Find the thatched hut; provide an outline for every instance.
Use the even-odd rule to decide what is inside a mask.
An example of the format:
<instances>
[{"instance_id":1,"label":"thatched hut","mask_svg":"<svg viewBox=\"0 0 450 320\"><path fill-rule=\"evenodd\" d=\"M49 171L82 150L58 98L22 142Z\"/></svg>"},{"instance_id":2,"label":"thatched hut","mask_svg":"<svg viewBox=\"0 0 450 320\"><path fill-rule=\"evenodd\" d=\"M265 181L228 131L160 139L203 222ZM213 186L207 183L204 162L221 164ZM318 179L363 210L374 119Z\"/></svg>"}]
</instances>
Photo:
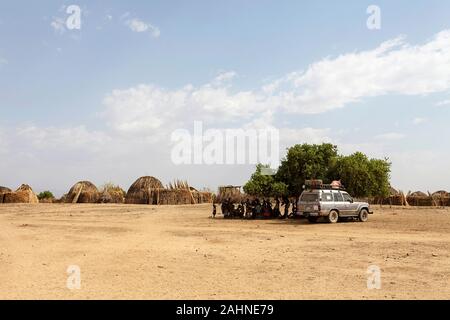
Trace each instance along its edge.
<instances>
[{"instance_id":1,"label":"thatched hut","mask_svg":"<svg viewBox=\"0 0 450 320\"><path fill-rule=\"evenodd\" d=\"M14 192L8 192L3 194L2 201L4 203L31 203L35 204L40 202L30 186L25 184L23 184Z\"/></svg>"},{"instance_id":2,"label":"thatched hut","mask_svg":"<svg viewBox=\"0 0 450 320\"><path fill-rule=\"evenodd\" d=\"M163 185L162 185L161 181L154 177L150 176L146 176L138 179L132 184L128 190L127 195L126 193L125 203L130 204L157 204L156 195L154 191L158 189L163 189Z\"/></svg>"},{"instance_id":3,"label":"thatched hut","mask_svg":"<svg viewBox=\"0 0 450 320\"><path fill-rule=\"evenodd\" d=\"M92 183L88 181L80 181L75 184L64 197L65 203L97 203L100 197L100 194L96 186Z\"/></svg>"},{"instance_id":4,"label":"thatched hut","mask_svg":"<svg viewBox=\"0 0 450 320\"><path fill-rule=\"evenodd\" d=\"M444 198L446 197L450 197L450 193L446 191L442 190L438 191L437 191L432 194L433 197L440 197L438 198L442 197Z\"/></svg>"},{"instance_id":5,"label":"thatched hut","mask_svg":"<svg viewBox=\"0 0 450 320\"><path fill-rule=\"evenodd\" d=\"M6 187L0 186L0 194L5 193L12 192L12 190Z\"/></svg>"},{"instance_id":6,"label":"thatched hut","mask_svg":"<svg viewBox=\"0 0 450 320\"><path fill-rule=\"evenodd\" d=\"M118 188L113 188L115 189L104 189L100 194L98 202L101 203L113 203L120 204L125 202L125 193L122 189Z\"/></svg>"},{"instance_id":7,"label":"thatched hut","mask_svg":"<svg viewBox=\"0 0 450 320\"><path fill-rule=\"evenodd\" d=\"M156 201L152 204L165 205L183 205L194 204L196 203L192 193L188 190L184 189L158 189L153 191L154 198Z\"/></svg>"},{"instance_id":8,"label":"thatched hut","mask_svg":"<svg viewBox=\"0 0 450 320\"><path fill-rule=\"evenodd\" d=\"M411 197L425 197L429 196L425 193L420 191L415 191L417 192L414 192L408 195Z\"/></svg>"},{"instance_id":9,"label":"thatched hut","mask_svg":"<svg viewBox=\"0 0 450 320\"><path fill-rule=\"evenodd\" d=\"M0 203L3 203L3 200L4 194L11 192L12 192L12 190L6 187L0 186Z\"/></svg>"},{"instance_id":10,"label":"thatched hut","mask_svg":"<svg viewBox=\"0 0 450 320\"><path fill-rule=\"evenodd\" d=\"M237 203L243 201L245 196L241 191L241 186L220 186L219 189L218 195L215 202L220 203L228 199L230 199L233 203Z\"/></svg>"}]
</instances>

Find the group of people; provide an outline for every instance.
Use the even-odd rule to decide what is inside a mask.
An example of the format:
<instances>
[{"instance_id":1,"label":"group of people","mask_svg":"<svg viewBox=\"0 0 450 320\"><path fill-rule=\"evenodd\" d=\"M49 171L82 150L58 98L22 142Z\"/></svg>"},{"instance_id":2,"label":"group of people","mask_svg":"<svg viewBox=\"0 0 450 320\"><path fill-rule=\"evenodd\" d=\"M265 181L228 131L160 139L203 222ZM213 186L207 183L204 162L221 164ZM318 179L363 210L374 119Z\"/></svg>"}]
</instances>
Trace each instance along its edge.
<instances>
[{"instance_id":1,"label":"group of people","mask_svg":"<svg viewBox=\"0 0 450 320\"><path fill-rule=\"evenodd\" d=\"M279 198L275 198L274 206L270 199L264 199L261 201L257 198L252 201L248 199L239 203L235 203L229 198L221 202L221 212L225 218L231 219L232 218L251 219L264 218L268 219L275 218L286 218L297 215L297 204L296 200L291 201L287 198L283 198L280 202ZM214 202L212 215L214 219L218 211L216 205ZM292 208L291 214L289 212L290 208Z\"/></svg>"}]
</instances>

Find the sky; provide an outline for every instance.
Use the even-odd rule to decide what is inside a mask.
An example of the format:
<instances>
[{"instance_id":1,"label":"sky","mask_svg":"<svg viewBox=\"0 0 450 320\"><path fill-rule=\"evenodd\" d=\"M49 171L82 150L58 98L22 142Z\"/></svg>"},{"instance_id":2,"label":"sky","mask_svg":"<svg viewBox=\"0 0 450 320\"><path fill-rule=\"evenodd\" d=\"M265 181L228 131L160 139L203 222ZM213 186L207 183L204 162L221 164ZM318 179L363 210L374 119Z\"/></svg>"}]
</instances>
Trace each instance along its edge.
<instances>
[{"instance_id":1,"label":"sky","mask_svg":"<svg viewBox=\"0 0 450 320\"><path fill-rule=\"evenodd\" d=\"M243 185L254 170L254 164L178 164L173 161L173 133L182 129L193 132L195 123L201 122L204 129L276 129L279 133L280 157L284 156L286 147L299 143L316 143L329 142L337 145L341 155L361 151L375 158L388 158L392 163L391 180L393 187L405 191L450 190L449 142L450 96L450 1L440 1L298 1L10 1L0 0L0 185L14 189L23 183L30 184L37 193L47 189L61 196L78 180L89 180L98 185L112 181L126 189L141 175L157 176L164 184L181 178L199 189L206 187L214 190L220 185ZM73 6L79 8L80 20L73 20L74 11L66 12ZM379 16L367 9L371 6L379 8Z\"/></svg>"}]
</instances>

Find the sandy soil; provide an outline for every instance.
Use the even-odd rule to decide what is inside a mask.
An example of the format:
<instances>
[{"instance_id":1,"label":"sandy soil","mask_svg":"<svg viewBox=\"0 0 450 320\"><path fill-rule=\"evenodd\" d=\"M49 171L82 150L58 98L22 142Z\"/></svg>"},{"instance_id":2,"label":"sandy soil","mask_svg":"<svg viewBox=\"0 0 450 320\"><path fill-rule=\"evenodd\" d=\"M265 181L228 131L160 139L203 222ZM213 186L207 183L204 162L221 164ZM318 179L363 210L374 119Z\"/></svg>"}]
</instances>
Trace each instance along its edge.
<instances>
[{"instance_id":1,"label":"sandy soil","mask_svg":"<svg viewBox=\"0 0 450 320\"><path fill-rule=\"evenodd\" d=\"M116 205L0 205L0 298L7 299L287 299L450 299L450 209L429 209L375 208L375 213L367 223L310 224L304 221L259 220L253 221L210 219L210 205L166 207ZM381 268L381 290L367 290L367 267L374 264ZM69 290L66 285L68 265L78 265L81 271L81 289Z\"/></svg>"}]
</instances>

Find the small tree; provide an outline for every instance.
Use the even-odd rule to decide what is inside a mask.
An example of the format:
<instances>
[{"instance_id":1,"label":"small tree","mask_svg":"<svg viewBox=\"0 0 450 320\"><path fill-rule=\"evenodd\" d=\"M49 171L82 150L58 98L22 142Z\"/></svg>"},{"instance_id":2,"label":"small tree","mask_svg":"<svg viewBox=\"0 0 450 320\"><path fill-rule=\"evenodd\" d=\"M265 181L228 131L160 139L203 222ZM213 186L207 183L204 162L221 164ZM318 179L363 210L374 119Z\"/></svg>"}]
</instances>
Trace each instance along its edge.
<instances>
[{"instance_id":1,"label":"small tree","mask_svg":"<svg viewBox=\"0 0 450 320\"><path fill-rule=\"evenodd\" d=\"M54 194L53 196L52 192L48 191L44 191L40 193L37 196L39 200L48 199L54 199Z\"/></svg>"},{"instance_id":2,"label":"small tree","mask_svg":"<svg viewBox=\"0 0 450 320\"><path fill-rule=\"evenodd\" d=\"M375 196L384 197L389 195L390 164L388 159L381 160L379 159L370 159L364 154L360 152L357 152L348 156L340 156L337 160L334 166L330 171L330 176L337 180L339 179L344 185L349 193L356 197L371 197Z\"/></svg>"},{"instance_id":3,"label":"small tree","mask_svg":"<svg viewBox=\"0 0 450 320\"><path fill-rule=\"evenodd\" d=\"M243 188L245 193L255 196L272 197L282 197L288 193L288 189L286 184L282 182L276 182L274 176L270 175L266 175L262 174L262 169L270 167L267 165L258 164L256 167L256 171L252 175L249 181L245 184Z\"/></svg>"}]
</instances>

